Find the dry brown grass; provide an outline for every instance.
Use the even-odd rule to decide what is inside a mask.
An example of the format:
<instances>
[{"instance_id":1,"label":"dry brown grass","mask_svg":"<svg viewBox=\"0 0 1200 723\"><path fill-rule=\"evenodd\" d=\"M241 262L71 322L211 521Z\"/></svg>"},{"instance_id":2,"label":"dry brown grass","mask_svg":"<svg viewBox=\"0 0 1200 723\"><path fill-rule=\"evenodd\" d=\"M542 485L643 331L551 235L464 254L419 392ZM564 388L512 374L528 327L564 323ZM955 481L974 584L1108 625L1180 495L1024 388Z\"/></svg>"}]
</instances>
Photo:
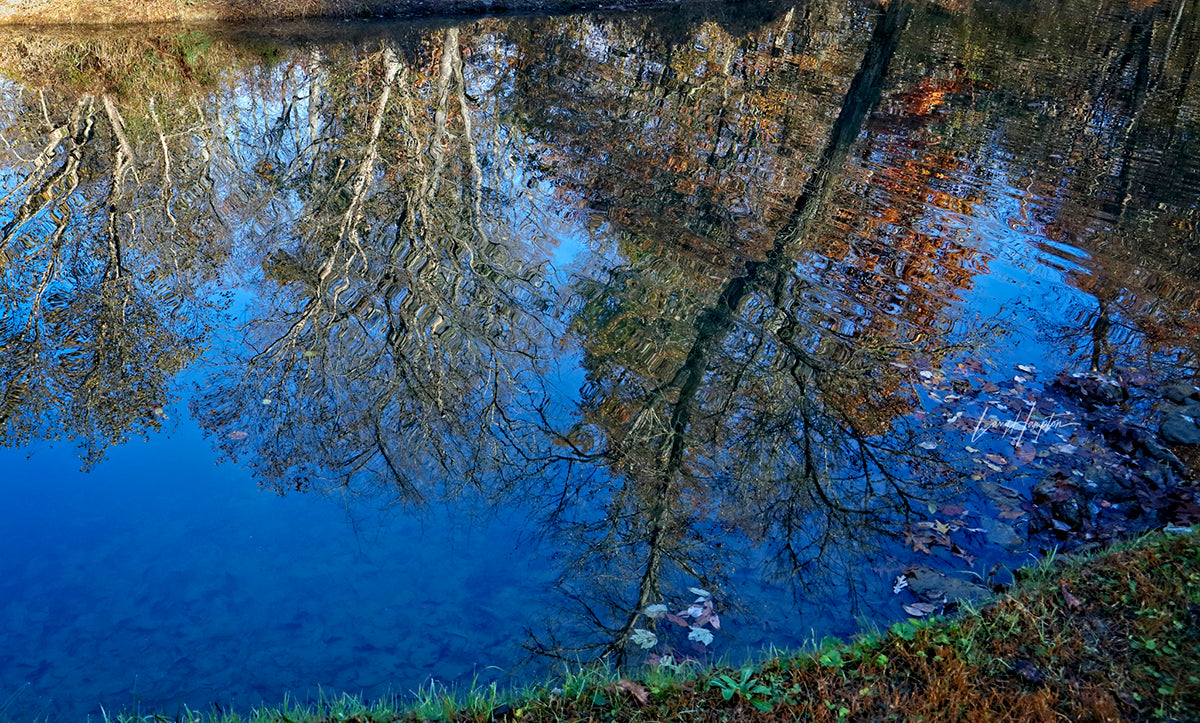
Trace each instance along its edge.
<instances>
[{"instance_id":1,"label":"dry brown grass","mask_svg":"<svg viewBox=\"0 0 1200 723\"><path fill-rule=\"evenodd\" d=\"M323 17L388 17L510 10L565 9L600 4L590 0L0 0L0 25L115 25L166 22L236 22L260 19L289 19Z\"/></svg>"}]
</instances>

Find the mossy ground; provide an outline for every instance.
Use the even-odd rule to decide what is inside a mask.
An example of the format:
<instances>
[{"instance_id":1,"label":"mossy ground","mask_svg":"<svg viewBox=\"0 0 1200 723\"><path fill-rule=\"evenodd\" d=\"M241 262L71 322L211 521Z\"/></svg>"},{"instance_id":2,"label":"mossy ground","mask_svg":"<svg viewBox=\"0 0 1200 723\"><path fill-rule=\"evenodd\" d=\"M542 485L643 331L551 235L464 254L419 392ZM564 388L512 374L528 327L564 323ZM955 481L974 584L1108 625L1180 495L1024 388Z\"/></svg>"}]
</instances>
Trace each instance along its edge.
<instances>
[{"instance_id":1,"label":"mossy ground","mask_svg":"<svg viewBox=\"0 0 1200 723\"><path fill-rule=\"evenodd\" d=\"M460 698L434 687L420 693L416 704L364 706L349 696L312 705L258 710L246 716L117 718L125 723L150 720L301 721L593 721L608 723L643 721L1078 721L1200 721L1200 544L1194 535L1153 535L1087 558L1049 561L1027 574L1014 590L986 608L951 619L898 624L886 632L800 654L774 656L754 667L737 670L682 671L650 670L626 677L607 671L577 671L556 684L530 690L503 705L492 687Z\"/></svg>"}]
</instances>

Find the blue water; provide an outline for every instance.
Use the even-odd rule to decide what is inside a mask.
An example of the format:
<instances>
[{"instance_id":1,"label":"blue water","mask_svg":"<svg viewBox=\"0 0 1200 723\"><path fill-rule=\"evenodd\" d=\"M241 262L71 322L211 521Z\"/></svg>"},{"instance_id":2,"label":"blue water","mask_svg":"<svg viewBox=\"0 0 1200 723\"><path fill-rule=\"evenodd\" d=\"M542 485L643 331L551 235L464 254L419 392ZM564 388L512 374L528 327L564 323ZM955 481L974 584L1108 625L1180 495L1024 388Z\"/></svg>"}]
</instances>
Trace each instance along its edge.
<instances>
[{"instance_id":1,"label":"blue water","mask_svg":"<svg viewBox=\"0 0 1200 723\"><path fill-rule=\"evenodd\" d=\"M179 704L202 710L213 704L243 708L283 699L307 700L321 688L373 697L408 694L433 674L446 685L507 679L495 666L518 660L525 630L547 605L553 573L518 515L482 515L477 519L437 506L410 516L343 504L338 499L263 492L243 469L220 463L197 428L185 418L171 431L115 449L97 469L82 475L74 448L66 444L2 453L6 481L0 492L6 554L0 560L3 657L0 678L16 697L9 707L24 716L68 719L106 707L169 711Z\"/></svg>"}]
</instances>

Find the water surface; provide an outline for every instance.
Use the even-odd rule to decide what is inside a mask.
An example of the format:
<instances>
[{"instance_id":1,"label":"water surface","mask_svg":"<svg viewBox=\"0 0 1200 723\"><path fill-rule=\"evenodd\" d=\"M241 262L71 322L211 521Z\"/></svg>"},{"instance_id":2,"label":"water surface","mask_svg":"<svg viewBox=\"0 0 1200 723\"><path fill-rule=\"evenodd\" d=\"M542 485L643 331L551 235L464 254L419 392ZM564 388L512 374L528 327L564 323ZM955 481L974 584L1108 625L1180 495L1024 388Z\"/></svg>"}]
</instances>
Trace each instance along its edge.
<instances>
[{"instance_id":1,"label":"water surface","mask_svg":"<svg viewBox=\"0 0 1200 723\"><path fill-rule=\"evenodd\" d=\"M1047 474L1086 476L1109 456L1079 409L1044 400L1055 372L1091 369L1163 379L1196 375L1200 263L1196 210L1200 184L1196 2L872 4L817 0L554 17L492 18L413 24L224 28L164 27L132 35L29 31L0 40L0 223L0 718L75 720L107 710L238 709L326 692L402 696L429 681L518 683L554 671L559 660L733 659L904 619L915 598L895 581L918 565L970 582L1001 581L1045 544L1020 504ZM702 588L719 617L684 612L697 596ZM645 615L662 602L688 626ZM1003 421L1044 420L1021 436Z\"/></svg>"}]
</instances>

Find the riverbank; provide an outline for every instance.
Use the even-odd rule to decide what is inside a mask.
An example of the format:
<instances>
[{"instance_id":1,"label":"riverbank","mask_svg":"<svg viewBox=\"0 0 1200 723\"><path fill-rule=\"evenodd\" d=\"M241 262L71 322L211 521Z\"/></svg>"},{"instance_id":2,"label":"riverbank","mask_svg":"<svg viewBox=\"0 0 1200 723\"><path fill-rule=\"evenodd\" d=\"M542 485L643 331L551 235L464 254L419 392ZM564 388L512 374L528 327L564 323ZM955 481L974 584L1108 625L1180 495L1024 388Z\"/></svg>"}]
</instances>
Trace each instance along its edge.
<instances>
[{"instance_id":1,"label":"riverbank","mask_svg":"<svg viewBox=\"0 0 1200 723\"><path fill-rule=\"evenodd\" d=\"M653 4L645 1L605 2L598 0L100 0L0 0L0 25L121 25L166 22L206 23L211 22L243 22L255 20L291 20L305 18L393 18L456 14L543 11L552 12L616 6L629 7Z\"/></svg>"},{"instance_id":2,"label":"riverbank","mask_svg":"<svg viewBox=\"0 0 1200 723\"><path fill-rule=\"evenodd\" d=\"M186 720L237 721L609 721L838 721L1141 721L1200 720L1200 549L1194 532L1146 536L1085 558L1049 558L991 604L949 619L904 623L852 643L831 643L814 652L773 656L757 666L736 670L648 669L625 678L610 671L575 673L558 682L529 690L508 702L499 701L493 688L461 697L431 687L406 707L387 703L365 705L349 696L309 706L288 705L241 715L187 716ZM141 723L164 718L116 716L121 723Z\"/></svg>"}]
</instances>

